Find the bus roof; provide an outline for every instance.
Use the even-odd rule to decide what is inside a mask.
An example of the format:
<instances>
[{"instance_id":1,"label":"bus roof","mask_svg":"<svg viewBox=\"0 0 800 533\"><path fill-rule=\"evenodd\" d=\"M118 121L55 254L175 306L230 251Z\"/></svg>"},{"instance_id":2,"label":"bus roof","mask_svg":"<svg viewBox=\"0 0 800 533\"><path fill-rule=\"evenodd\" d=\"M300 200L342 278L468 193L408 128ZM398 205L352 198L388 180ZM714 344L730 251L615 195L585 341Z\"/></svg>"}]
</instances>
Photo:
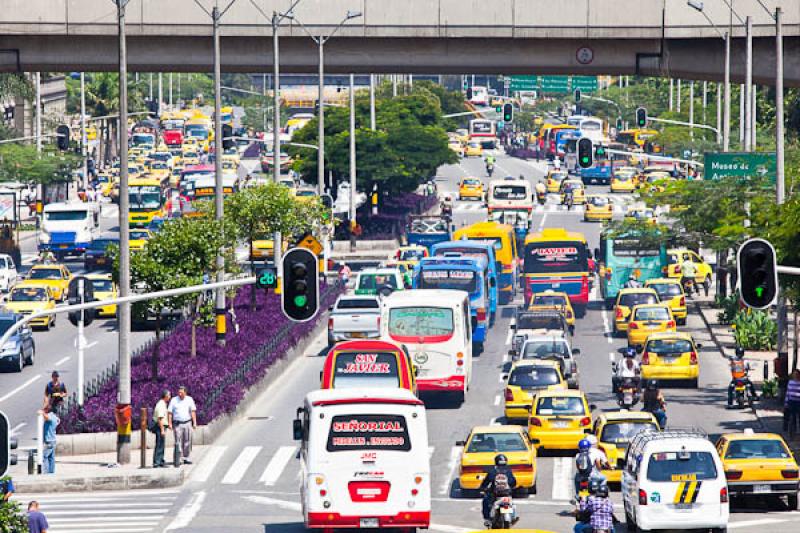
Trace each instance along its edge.
<instances>
[{"instance_id":1,"label":"bus roof","mask_svg":"<svg viewBox=\"0 0 800 533\"><path fill-rule=\"evenodd\" d=\"M485 221L481 222L478 222L466 227L460 229L455 232L458 236L476 233L484 233L487 237L491 234L510 232L514 231L513 226L493 221ZM484 235L475 235L479 237Z\"/></svg>"},{"instance_id":2,"label":"bus roof","mask_svg":"<svg viewBox=\"0 0 800 533\"><path fill-rule=\"evenodd\" d=\"M516 178L509 179L508 177L503 179L494 179L489 182L489 186L492 187L496 185L522 185L530 188L530 182L527 180Z\"/></svg>"},{"instance_id":3,"label":"bus roof","mask_svg":"<svg viewBox=\"0 0 800 533\"><path fill-rule=\"evenodd\" d=\"M627 129L629 130L624 130L619 132L618 134L633 134L637 133L642 134L659 135L659 131L658 130L648 129Z\"/></svg>"},{"instance_id":4,"label":"bus roof","mask_svg":"<svg viewBox=\"0 0 800 533\"><path fill-rule=\"evenodd\" d=\"M455 241L448 241L439 243L435 243L432 247L435 251L442 250L446 251L446 250L455 248L458 249L469 248L480 249L485 251L494 250L493 245L487 243L471 240L462 239Z\"/></svg>"},{"instance_id":5,"label":"bus roof","mask_svg":"<svg viewBox=\"0 0 800 533\"><path fill-rule=\"evenodd\" d=\"M544 228L542 231L528 234L525 240L525 243L542 241L566 241L575 240L580 241L586 244L586 239L583 233L568 231L562 228Z\"/></svg>"},{"instance_id":6,"label":"bus roof","mask_svg":"<svg viewBox=\"0 0 800 533\"><path fill-rule=\"evenodd\" d=\"M199 173L203 172L208 173L215 173L215 165L211 164L202 164L198 165L191 165L183 168L182 174Z\"/></svg>"},{"instance_id":7,"label":"bus roof","mask_svg":"<svg viewBox=\"0 0 800 533\"><path fill-rule=\"evenodd\" d=\"M215 176L211 175L207 176L205 175L196 179L194 183L194 188L215 187ZM223 186L231 186L238 182L238 176L229 174L223 174L222 179Z\"/></svg>"},{"instance_id":8,"label":"bus roof","mask_svg":"<svg viewBox=\"0 0 800 533\"><path fill-rule=\"evenodd\" d=\"M96 203L76 202L58 202L54 203L50 203L45 205L43 209L48 212L54 212L83 211L91 211L98 210L98 206Z\"/></svg>"},{"instance_id":9,"label":"bus roof","mask_svg":"<svg viewBox=\"0 0 800 533\"><path fill-rule=\"evenodd\" d=\"M414 289L416 290L397 291L393 292L383 300L383 305L388 306L395 306L428 307L432 305L436 307L453 307L461 304L469 296L465 291L445 289Z\"/></svg>"},{"instance_id":10,"label":"bus roof","mask_svg":"<svg viewBox=\"0 0 800 533\"><path fill-rule=\"evenodd\" d=\"M335 389L314 390L306 395L306 402L314 407L321 406L370 403L397 404L420 406L425 405L412 392L406 389L377 388Z\"/></svg>"}]
</instances>

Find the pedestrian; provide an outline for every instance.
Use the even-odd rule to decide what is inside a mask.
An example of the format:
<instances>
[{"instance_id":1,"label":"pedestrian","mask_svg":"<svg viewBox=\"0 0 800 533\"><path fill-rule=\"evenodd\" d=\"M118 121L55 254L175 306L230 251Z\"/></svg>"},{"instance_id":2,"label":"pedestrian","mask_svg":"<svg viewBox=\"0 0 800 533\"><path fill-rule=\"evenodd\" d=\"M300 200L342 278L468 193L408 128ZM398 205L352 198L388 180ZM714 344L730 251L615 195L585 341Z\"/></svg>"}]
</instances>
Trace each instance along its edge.
<instances>
[{"instance_id":1,"label":"pedestrian","mask_svg":"<svg viewBox=\"0 0 800 533\"><path fill-rule=\"evenodd\" d=\"M56 436L56 429L60 422L59 417L52 410L50 406L47 406L38 412L43 416L44 420L43 437L43 473L55 473Z\"/></svg>"},{"instance_id":2,"label":"pedestrian","mask_svg":"<svg viewBox=\"0 0 800 533\"><path fill-rule=\"evenodd\" d=\"M60 376L57 371L53 371L51 375L51 382L48 382L45 389L44 403L43 408L48 407L55 411L59 407L60 407L67 395L67 390L64 384L60 380Z\"/></svg>"},{"instance_id":3,"label":"pedestrian","mask_svg":"<svg viewBox=\"0 0 800 533\"><path fill-rule=\"evenodd\" d=\"M190 455L191 453L193 429L197 426L196 413L196 406L192 397L188 395L185 385L178 388L178 396L171 399L168 405L168 413L169 427L174 431L175 443L174 465L177 467L181 464L180 458L184 464L191 464Z\"/></svg>"},{"instance_id":4,"label":"pedestrian","mask_svg":"<svg viewBox=\"0 0 800 533\"><path fill-rule=\"evenodd\" d=\"M783 425L783 430L788 431L791 423L794 431L797 431L797 426L800 421L800 370L796 369L792 372L787 383L784 406Z\"/></svg>"},{"instance_id":5,"label":"pedestrian","mask_svg":"<svg viewBox=\"0 0 800 533\"><path fill-rule=\"evenodd\" d=\"M39 509L39 502L34 500L28 504L27 518L28 520L28 529L29 533L48 533L49 525L45 516Z\"/></svg>"},{"instance_id":6,"label":"pedestrian","mask_svg":"<svg viewBox=\"0 0 800 533\"><path fill-rule=\"evenodd\" d=\"M167 428L169 424L168 419L168 405L171 398L171 394L169 390L165 389L162 394L154 409L151 426L152 431L155 435L156 440L153 457L153 468L160 468L167 467L164 460L165 442Z\"/></svg>"},{"instance_id":7,"label":"pedestrian","mask_svg":"<svg viewBox=\"0 0 800 533\"><path fill-rule=\"evenodd\" d=\"M4 502L8 502L13 494L15 489L12 480L10 476L0 477L0 501Z\"/></svg>"}]
</instances>

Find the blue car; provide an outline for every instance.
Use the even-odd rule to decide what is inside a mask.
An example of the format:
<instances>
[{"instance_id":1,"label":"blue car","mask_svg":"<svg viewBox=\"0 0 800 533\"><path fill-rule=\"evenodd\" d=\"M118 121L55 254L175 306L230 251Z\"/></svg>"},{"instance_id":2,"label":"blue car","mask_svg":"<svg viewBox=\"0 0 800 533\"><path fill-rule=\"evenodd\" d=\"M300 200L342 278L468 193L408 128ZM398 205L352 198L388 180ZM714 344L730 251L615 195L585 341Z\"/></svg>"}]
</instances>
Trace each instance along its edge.
<instances>
[{"instance_id":1,"label":"blue car","mask_svg":"<svg viewBox=\"0 0 800 533\"><path fill-rule=\"evenodd\" d=\"M19 329L7 340L0 351L0 366L11 369L16 372L22 372L25 366L34 364L35 350L35 346L31 329L27 326ZM15 323L23 319L23 315L14 313L2 312L0 315L0 335L4 334Z\"/></svg>"}]
</instances>

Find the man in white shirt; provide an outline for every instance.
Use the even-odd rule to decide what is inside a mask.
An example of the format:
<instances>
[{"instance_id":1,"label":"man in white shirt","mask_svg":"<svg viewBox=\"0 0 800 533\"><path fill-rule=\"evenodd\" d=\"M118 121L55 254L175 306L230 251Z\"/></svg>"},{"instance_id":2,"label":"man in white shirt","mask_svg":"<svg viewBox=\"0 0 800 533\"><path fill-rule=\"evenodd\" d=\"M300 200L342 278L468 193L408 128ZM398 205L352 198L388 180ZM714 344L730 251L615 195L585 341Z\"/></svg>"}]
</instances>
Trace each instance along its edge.
<instances>
[{"instance_id":1,"label":"man in white shirt","mask_svg":"<svg viewBox=\"0 0 800 533\"><path fill-rule=\"evenodd\" d=\"M193 429L197 426L196 410L196 406L192 397L187 394L186 387L181 386L178 391L178 395L170 400L168 407L168 412L169 426L174 432L176 451L174 459L174 464L176 467L181 465L180 457L184 464L191 464L189 457L191 453Z\"/></svg>"}]
</instances>

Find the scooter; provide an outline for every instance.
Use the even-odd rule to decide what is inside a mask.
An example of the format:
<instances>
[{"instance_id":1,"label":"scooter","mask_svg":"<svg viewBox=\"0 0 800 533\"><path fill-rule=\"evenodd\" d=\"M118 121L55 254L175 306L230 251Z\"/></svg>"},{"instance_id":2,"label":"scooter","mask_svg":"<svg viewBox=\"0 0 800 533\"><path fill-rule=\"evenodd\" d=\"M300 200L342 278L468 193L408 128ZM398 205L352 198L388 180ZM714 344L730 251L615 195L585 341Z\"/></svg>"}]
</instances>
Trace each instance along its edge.
<instances>
[{"instance_id":1,"label":"scooter","mask_svg":"<svg viewBox=\"0 0 800 533\"><path fill-rule=\"evenodd\" d=\"M640 398L639 389L638 385L634 379L630 378L625 378L620 385L617 397L617 402L621 409L630 409L639 402Z\"/></svg>"},{"instance_id":2,"label":"scooter","mask_svg":"<svg viewBox=\"0 0 800 533\"><path fill-rule=\"evenodd\" d=\"M754 400L750 393L746 380L737 378L734 382L734 398L738 407L743 408L746 406L752 406Z\"/></svg>"},{"instance_id":3,"label":"scooter","mask_svg":"<svg viewBox=\"0 0 800 533\"><path fill-rule=\"evenodd\" d=\"M492 177L494 169L494 165L492 164L487 164L486 166L486 170L488 177Z\"/></svg>"},{"instance_id":4,"label":"scooter","mask_svg":"<svg viewBox=\"0 0 800 533\"><path fill-rule=\"evenodd\" d=\"M682 281L684 291L687 296L692 296L695 290L695 283L694 279L689 278L685 279Z\"/></svg>"},{"instance_id":5,"label":"scooter","mask_svg":"<svg viewBox=\"0 0 800 533\"><path fill-rule=\"evenodd\" d=\"M537 192L536 195L537 200L540 205L544 205L546 201L546 193L544 192Z\"/></svg>"},{"instance_id":6,"label":"scooter","mask_svg":"<svg viewBox=\"0 0 800 533\"><path fill-rule=\"evenodd\" d=\"M509 529L518 521L515 504L510 496L503 496L497 498L494 503L490 516L491 526L492 529Z\"/></svg>"}]
</instances>

